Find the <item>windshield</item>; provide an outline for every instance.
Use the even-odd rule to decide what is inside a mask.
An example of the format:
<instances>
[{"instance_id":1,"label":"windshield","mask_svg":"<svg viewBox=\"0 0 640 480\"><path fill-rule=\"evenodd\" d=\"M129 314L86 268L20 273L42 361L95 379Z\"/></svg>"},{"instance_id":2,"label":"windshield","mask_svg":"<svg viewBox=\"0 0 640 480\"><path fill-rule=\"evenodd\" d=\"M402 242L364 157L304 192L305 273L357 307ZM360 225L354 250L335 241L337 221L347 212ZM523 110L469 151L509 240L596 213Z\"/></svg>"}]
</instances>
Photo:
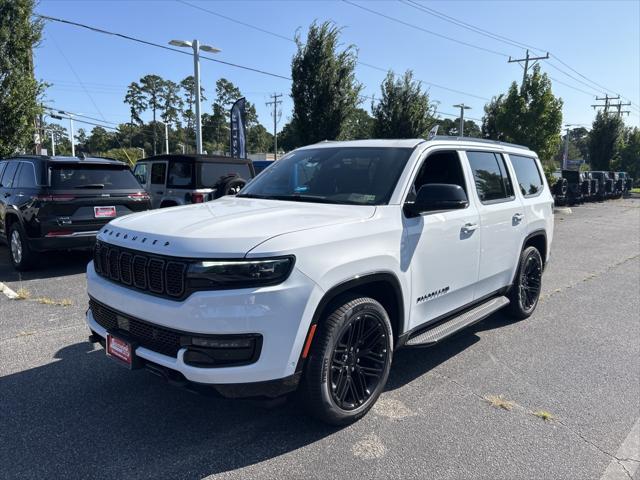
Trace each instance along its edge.
<instances>
[{"instance_id":1,"label":"windshield","mask_svg":"<svg viewBox=\"0 0 640 480\"><path fill-rule=\"evenodd\" d=\"M56 165L51 170L51 187L58 189L124 189L139 190L140 186L136 179L128 168L117 166L93 165L83 165L69 164L67 165Z\"/></svg>"},{"instance_id":2,"label":"windshield","mask_svg":"<svg viewBox=\"0 0 640 480\"><path fill-rule=\"evenodd\" d=\"M241 191L239 197L261 198L328 203L371 205L385 204L389 201L398 179L412 152L410 148L366 147L336 147L298 150L278 160Z\"/></svg>"}]
</instances>

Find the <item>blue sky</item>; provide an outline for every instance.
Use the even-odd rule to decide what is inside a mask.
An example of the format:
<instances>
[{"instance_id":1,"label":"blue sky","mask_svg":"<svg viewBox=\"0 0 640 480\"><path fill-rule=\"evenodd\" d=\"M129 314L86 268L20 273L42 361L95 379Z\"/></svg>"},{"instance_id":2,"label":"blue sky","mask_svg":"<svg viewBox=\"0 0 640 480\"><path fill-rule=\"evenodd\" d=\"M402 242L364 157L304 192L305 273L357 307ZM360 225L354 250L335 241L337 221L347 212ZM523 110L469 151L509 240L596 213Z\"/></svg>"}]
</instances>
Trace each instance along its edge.
<instances>
[{"instance_id":1,"label":"blue sky","mask_svg":"<svg viewBox=\"0 0 640 480\"><path fill-rule=\"evenodd\" d=\"M358 46L359 61L399 72L412 69L417 79L463 92L457 93L427 84L432 99L441 102L437 110L450 114L458 113L451 105L462 102L473 107L465 115L480 120L487 99L506 90L512 80L521 80L523 68L500 55L465 46L389 20L340 1L188 1L198 6L291 38L298 28L304 34L312 20L331 20L343 28L342 42ZM443 1L419 2L424 6L512 40L546 50L589 79L630 99L634 104L625 120L629 125L640 125L640 1ZM41 45L36 52L36 76L52 84L47 93L48 104L112 122L127 122L129 115L123 99L128 83L152 72L177 82L193 72L191 57L48 21ZM81 1L41 0L35 11L164 44L173 39L198 39L222 49L216 58L290 77L290 63L296 47L292 42L260 32L175 1ZM291 116L290 82L212 62L202 61L202 82L209 100L203 104L203 111L210 111L216 80L222 76L234 82L257 108L260 120L271 131L272 120L266 103L271 92L284 93L279 130ZM503 54L522 58L524 50L459 27L397 1L352 0L358 4L430 31ZM594 96L605 92L554 59L542 62L543 69L556 79L576 88L553 81L553 91L565 100L563 123L590 125L594 117ZM379 95L379 86L386 73L360 64L356 72L366 95ZM573 80L552 65L574 76Z\"/></svg>"}]
</instances>

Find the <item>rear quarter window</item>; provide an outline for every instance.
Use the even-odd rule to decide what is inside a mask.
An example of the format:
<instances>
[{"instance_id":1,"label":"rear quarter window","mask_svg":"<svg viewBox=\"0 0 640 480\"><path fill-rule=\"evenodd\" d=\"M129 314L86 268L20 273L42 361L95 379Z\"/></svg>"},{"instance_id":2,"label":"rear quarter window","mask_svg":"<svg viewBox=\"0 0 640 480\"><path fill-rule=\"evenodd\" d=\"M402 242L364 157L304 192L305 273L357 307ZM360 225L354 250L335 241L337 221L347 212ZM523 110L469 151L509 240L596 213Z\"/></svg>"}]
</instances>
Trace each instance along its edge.
<instances>
[{"instance_id":1,"label":"rear quarter window","mask_svg":"<svg viewBox=\"0 0 640 480\"><path fill-rule=\"evenodd\" d=\"M193 172L194 167L193 163L183 162L170 162L169 168L167 184L169 187L180 188L191 188L193 185Z\"/></svg>"},{"instance_id":2,"label":"rear quarter window","mask_svg":"<svg viewBox=\"0 0 640 480\"><path fill-rule=\"evenodd\" d=\"M110 189L139 190L140 186L136 179L128 168L117 166L91 165L70 165L57 165L51 168L51 187L57 189L63 190L74 189Z\"/></svg>"},{"instance_id":3,"label":"rear quarter window","mask_svg":"<svg viewBox=\"0 0 640 480\"><path fill-rule=\"evenodd\" d=\"M515 172L517 181L522 195L526 197L535 196L542 192L543 186L543 182L542 177L537 165L536 159L532 157L513 155L509 155L513 167Z\"/></svg>"}]
</instances>

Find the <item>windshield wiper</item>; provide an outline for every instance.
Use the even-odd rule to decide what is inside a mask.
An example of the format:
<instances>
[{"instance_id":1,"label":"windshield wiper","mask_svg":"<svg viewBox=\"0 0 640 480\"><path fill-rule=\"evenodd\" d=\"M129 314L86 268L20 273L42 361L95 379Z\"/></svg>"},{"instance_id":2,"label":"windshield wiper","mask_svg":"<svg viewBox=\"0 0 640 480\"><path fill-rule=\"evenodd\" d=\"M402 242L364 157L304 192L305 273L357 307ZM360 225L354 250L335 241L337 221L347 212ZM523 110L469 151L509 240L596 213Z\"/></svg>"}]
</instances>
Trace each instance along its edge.
<instances>
[{"instance_id":1,"label":"windshield wiper","mask_svg":"<svg viewBox=\"0 0 640 480\"><path fill-rule=\"evenodd\" d=\"M94 188L98 189L102 189L104 188L104 184L100 184L96 183L97 184L90 184L80 185L73 187L76 189L90 189Z\"/></svg>"}]
</instances>

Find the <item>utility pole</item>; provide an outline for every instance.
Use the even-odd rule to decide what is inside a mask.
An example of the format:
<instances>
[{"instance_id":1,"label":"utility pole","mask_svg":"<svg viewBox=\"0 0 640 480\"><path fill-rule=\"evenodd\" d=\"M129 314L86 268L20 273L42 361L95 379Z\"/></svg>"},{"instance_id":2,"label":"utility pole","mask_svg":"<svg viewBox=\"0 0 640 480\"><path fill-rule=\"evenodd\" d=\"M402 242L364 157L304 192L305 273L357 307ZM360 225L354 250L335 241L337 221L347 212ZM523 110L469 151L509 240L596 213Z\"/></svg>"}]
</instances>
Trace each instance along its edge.
<instances>
[{"instance_id":1,"label":"utility pole","mask_svg":"<svg viewBox=\"0 0 640 480\"><path fill-rule=\"evenodd\" d=\"M273 104L273 112L272 114L274 122L274 128L273 132L274 138L274 160L277 160L277 123L279 119L278 112L278 105L282 103L282 100L277 100L284 95L275 93L269 96L274 100L265 104L268 106Z\"/></svg>"},{"instance_id":2,"label":"utility pole","mask_svg":"<svg viewBox=\"0 0 640 480\"><path fill-rule=\"evenodd\" d=\"M460 113L459 132L459 136L462 137L464 136L464 110L469 109L471 109L471 107L464 104L465 103L460 103L452 106L460 109Z\"/></svg>"},{"instance_id":3,"label":"utility pole","mask_svg":"<svg viewBox=\"0 0 640 480\"><path fill-rule=\"evenodd\" d=\"M622 110L623 105L624 106L629 106L632 104L630 103L625 103L619 102L616 104L610 104L610 107L612 107L616 108L617 112L616 113L618 117L620 117L624 114L630 115L630 110Z\"/></svg>"},{"instance_id":4,"label":"utility pole","mask_svg":"<svg viewBox=\"0 0 640 480\"><path fill-rule=\"evenodd\" d=\"M599 108L603 108L606 116L609 112L610 104L611 100L620 100L620 96L619 95L615 97L611 97L607 94L605 94L605 97L596 97L596 101L604 101L604 104L593 104L591 105L594 109Z\"/></svg>"},{"instance_id":5,"label":"utility pole","mask_svg":"<svg viewBox=\"0 0 640 480\"><path fill-rule=\"evenodd\" d=\"M55 140L54 131L51 129L47 131L50 133L52 146L52 151L51 156L55 156Z\"/></svg>"},{"instance_id":6,"label":"utility pole","mask_svg":"<svg viewBox=\"0 0 640 480\"><path fill-rule=\"evenodd\" d=\"M524 66L523 78L521 86L521 94L524 90L524 85L525 83L530 61L534 61L534 63L539 60L549 59L549 53L542 57L532 57L529 55L529 51L527 48L525 58L519 59L512 59L510 55L508 62L509 63L521 62L525 61Z\"/></svg>"},{"instance_id":7,"label":"utility pole","mask_svg":"<svg viewBox=\"0 0 640 480\"><path fill-rule=\"evenodd\" d=\"M563 156L562 163L561 167L563 170L568 168L568 157L569 139L569 135L570 127L576 126L576 124L565 124L565 138Z\"/></svg>"}]
</instances>

